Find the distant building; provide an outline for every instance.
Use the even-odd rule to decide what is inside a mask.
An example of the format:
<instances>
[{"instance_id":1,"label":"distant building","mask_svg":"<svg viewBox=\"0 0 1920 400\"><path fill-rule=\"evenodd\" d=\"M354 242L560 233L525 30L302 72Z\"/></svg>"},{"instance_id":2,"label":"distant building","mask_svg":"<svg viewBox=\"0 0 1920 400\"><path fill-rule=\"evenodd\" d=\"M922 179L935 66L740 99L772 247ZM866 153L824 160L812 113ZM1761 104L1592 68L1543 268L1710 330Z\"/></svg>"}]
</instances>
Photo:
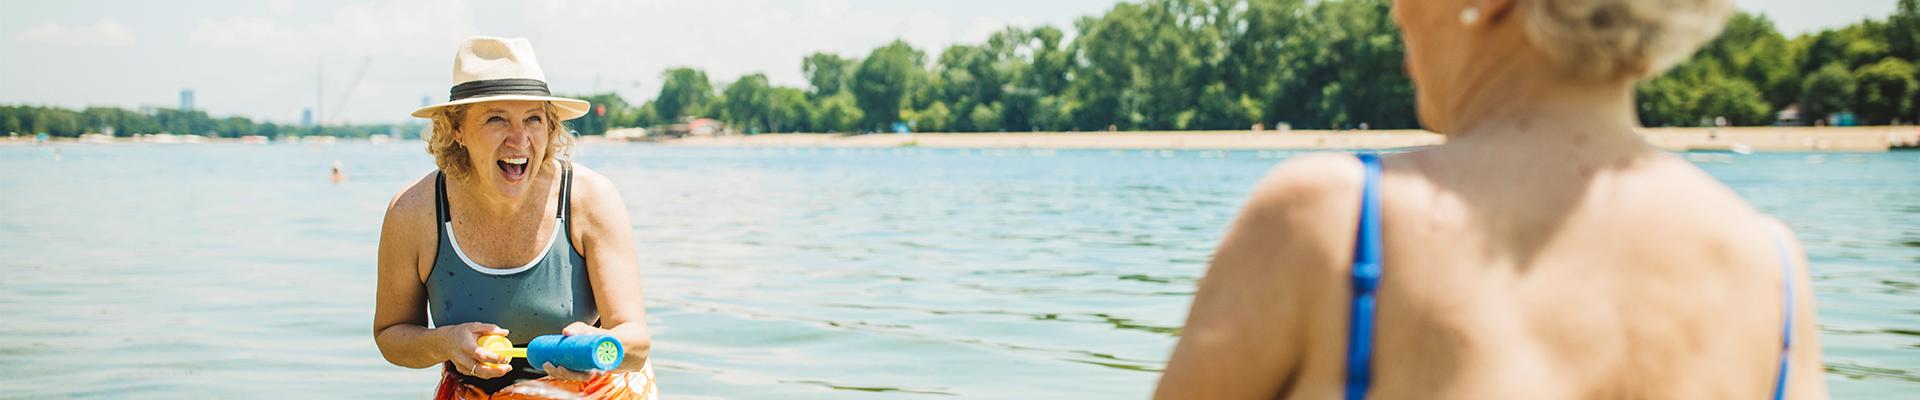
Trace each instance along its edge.
<instances>
[{"instance_id":1,"label":"distant building","mask_svg":"<svg viewBox=\"0 0 1920 400\"><path fill-rule=\"evenodd\" d=\"M301 117L301 127L308 127L312 126L313 120L313 111L310 107L302 110Z\"/></svg>"},{"instance_id":2,"label":"distant building","mask_svg":"<svg viewBox=\"0 0 1920 400\"><path fill-rule=\"evenodd\" d=\"M1794 126L1802 124L1798 103L1787 106L1776 115L1775 126Z\"/></svg>"},{"instance_id":3,"label":"distant building","mask_svg":"<svg viewBox=\"0 0 1920 400\"><path fill-rule=\"evenodd\" d=\"M179 110L184 111L191 111L195 109L194 92L191 88L180 90Z\"/></svg>"},{"instance_id":4,"label":"distant building","mask_svg":"<svg viewBox=\"0 0 1920 400\"><path fill-rule=\"evenodd\" d=\"M648 136L649 132L646 128L619 128L607 130L604 135L607 139L622 140L641 140Z\"/></svg>"},{"instance_id":5,"label":"distant building","mask_svg":"<svg viewBox=\"0 0 1920 400\"><path fill-rule=\"evenodd\" d=\"M722 122L707 118L695 118L686 123L661 126L654 130L647 133L676 138L688 136L722 136L730 134L730 130Z\"/></svg>"},{"instance_id":6,"label":"distant building","mask_svg":"<svg viewBox=\"0 0 1920 400\"><path fill-rule=\"evenodd\" d=\"M688 134L695 136L721 136L727 133L725 125L717 120L706 118L700 118L688 122Z\"/></svg>"}]
</instances>

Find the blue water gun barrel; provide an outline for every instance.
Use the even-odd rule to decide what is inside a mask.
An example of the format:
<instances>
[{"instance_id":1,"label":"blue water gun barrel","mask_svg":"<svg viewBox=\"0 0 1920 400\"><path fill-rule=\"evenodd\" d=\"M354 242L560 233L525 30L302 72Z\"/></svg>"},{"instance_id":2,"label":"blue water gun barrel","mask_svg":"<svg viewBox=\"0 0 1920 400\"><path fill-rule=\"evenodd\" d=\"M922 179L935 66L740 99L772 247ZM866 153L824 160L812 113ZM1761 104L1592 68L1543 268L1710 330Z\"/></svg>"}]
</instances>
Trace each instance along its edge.
<instances>
[{"instance_id":1,"label":"blue water gun barrel","mask_svg":"<svg viewBox=\"0 0 1920 400\"><path fill-rule=\"evenodd\" d=\"M537 367L549 362L555 365L578 371L601 370L611 370L620 364L624 356L624 348L620 342L611 335L596 335L567 336L559 335L545 335L534 338L527 346L527 359L531 365Z\"/></svg>"}]
</instances>

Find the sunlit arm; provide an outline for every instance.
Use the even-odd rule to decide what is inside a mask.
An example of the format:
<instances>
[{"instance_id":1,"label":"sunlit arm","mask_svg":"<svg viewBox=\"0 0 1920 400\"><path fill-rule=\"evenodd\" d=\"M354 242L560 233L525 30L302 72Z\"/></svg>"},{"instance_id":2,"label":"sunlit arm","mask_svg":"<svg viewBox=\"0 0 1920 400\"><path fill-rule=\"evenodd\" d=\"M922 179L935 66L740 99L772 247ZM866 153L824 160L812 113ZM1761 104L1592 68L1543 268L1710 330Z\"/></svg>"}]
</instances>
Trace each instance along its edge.
<instances>
[{"instance_id":1,"label":"sunlit arm","mask_svg":"<svg viewBox=\"0 0 1920 400\"><path fill-rule=\"evenodd\" d=\"M425 290L418 273L418 250L411 239L420 238L421 231L431 234L431 221L413 221L406 217L421 214L407 208L416 207L419 201L407 201L409 196L418 196L419 190L407 190L396 196L390 203L382 226L377 263L377 284L373 330L376 344L385 360L395 365L410 368L427 368L449 359L449 355L440 354L442 340L434 337L434 331L426 327Z\"/></svg>"},{"instance_id":2,"label":"sunlit arm","mask_svg":"<svg viewBox=\"0 0 1920 400\"><path fill-rule=\"evenodd\" d=\"M638 370L646 363L651 347L651 336L646 323L645 306L633 229L625 203L611 183L605 177L583 167L576 166L574 196L574 219L581 238L582 252L589 266L589 274L601 320L601 326L609 331L626 347L626 355L618 370Z\"/></svg>"},{"instance_id":3,"label":"sunlit arm","mask_svg":"<svg viewBox=\"0 0 1920 400\"><path fill-rule=\"evenodd\" d=\"M1359 192L1348 180L1357 180L1358 168L1350 157L1302 156L1278 167L1258 186L1216 252L1194 298L1190 314L1155 394L1156 399L1268 399L1291 392L1301 373L1313 299L1326 297L1326 291L1341 289L1333 272L1344 258L1334 256L1327 248L1343 248L1350 241L1317 232L1338 227L1328 225L1343 217L1342 207L1357 213L1357 206L1334 201L1343 191Z\"/></svg>"}]
</instances>

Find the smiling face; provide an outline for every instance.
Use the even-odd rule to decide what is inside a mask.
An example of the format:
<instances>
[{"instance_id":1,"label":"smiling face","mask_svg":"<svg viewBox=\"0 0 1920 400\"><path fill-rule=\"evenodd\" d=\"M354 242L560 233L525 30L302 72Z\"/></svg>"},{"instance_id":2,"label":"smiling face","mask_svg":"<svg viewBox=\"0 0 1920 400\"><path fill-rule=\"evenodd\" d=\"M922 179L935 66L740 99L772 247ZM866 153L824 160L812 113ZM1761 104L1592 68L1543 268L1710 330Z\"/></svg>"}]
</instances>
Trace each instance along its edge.
<instances>
[{"instance_id":1,"label":"smiling face","mask_svg":"<svg viewBox=\"0 0 1920 400\"><path fill-rule=\"evenodd\" d=\"M531 181L545 166L556 121L544 101L490 101L470 105L461 117L454 139L466 148L471 172L468 181L476 186L494 188L499 195L509 198L520 198L528 195Z\"/></svg>"}]
</instances>

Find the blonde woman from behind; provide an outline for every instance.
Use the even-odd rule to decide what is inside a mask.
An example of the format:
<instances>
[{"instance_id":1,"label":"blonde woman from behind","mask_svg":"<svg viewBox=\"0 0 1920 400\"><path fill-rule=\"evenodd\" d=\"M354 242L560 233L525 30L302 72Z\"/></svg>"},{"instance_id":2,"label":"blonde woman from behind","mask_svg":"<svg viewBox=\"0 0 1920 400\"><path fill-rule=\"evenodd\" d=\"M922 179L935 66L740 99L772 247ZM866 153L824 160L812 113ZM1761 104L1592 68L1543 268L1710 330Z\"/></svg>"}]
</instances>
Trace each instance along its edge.
<instances>
[{"instance_id":1,"label":"blonde woman from behind","mask_svg":"<svg viewBox=\"0 0 1920 400\"><path fill-rule=\"evenodd\" d=\"M1637 133L1632 86L1690 54L1717 33L1732 9L1729 0L1398 0L1391 11L1405 38L1407 69L1416 87L1419 117L1426 128L1448 136L1445 145L1383 156L1326 154L1297 157L1275 168L1257 187L1214 256L1155 396L1162 399L1373 398L1825 398L1807 265L1793 234L1687 161L1649 146Z\"/></svg>"}]
</instances>

